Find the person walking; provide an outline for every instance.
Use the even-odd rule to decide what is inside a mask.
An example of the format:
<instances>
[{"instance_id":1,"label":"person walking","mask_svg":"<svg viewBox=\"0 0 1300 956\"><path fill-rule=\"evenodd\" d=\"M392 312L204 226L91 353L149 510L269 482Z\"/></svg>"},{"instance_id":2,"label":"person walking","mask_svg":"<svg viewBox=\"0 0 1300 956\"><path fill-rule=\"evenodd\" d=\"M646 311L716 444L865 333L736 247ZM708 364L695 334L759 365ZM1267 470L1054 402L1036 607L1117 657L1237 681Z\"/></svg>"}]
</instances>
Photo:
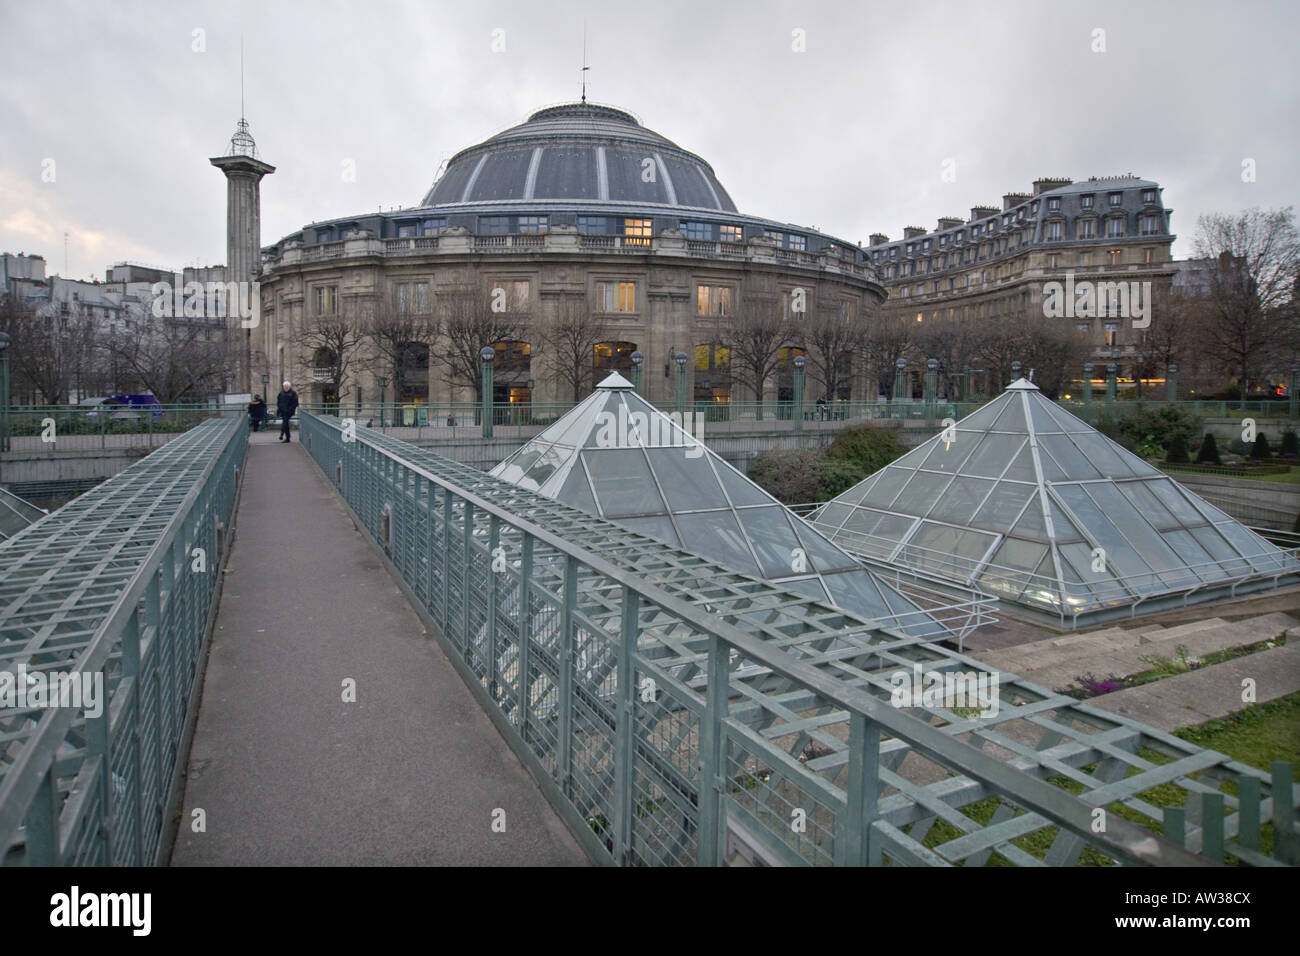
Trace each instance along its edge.
<instances>
[{"instance_id":1,"label":"person walking","mask_svg":"<svg viewBox=\"0 0 1300 956\"><path fill-rule=\"evenodd\" d=\"M258 432L265 418L266 410L266 405L261 396L255 396L250 403L248 409L252 431Z\"/></svg>"},{"instance_id":2,"label":"person walking","mask_svg":"<svg viewBox=\"0 0 1300 956\"><path fill-rule=\"evenodd\" d=\"M290 381L285 381L282 386L282 390L277 397L277 411L282 420L281 435L278 441L291 442L290 420L296 411L299 402L297 393L293 390Z\"/></svg>"}]
</instances>

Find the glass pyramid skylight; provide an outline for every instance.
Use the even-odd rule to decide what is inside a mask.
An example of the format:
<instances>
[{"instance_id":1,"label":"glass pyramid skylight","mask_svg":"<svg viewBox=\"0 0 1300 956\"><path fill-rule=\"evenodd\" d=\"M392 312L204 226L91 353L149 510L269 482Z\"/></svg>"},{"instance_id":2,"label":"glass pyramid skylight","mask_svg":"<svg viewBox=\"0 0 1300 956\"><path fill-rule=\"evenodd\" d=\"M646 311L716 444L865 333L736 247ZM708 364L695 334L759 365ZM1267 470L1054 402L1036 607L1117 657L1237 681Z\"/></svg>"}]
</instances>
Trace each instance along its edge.
<instances>
[{"instance_id":1,"label":"glass pyramid skylight","mask_svg":"<svg viewBox=\"0 0 1300 956\"><path fill-rule=\"evenodd\" d=\"M613 373L587 399L495 467L491 474L508 482L616 522L633 531L713 560L736 572L776 582L796 592L916 636L947 636L947 629L904 594L863 567L855 556L836 546L708 448L677 421L645 401L623 377Z\"/></svg>"},{"instance_id":2,"label":"glass pyramid skylight","mask_svg":"<svg viewBox=\"0 0 1300 956\"><path fill-rule=\"evenodd\" d=\"M809 519L832 540L854 553L936 574L1077 624L1079 616L1138 611L1220 596L1224 590L1273 585L1279 577L1300 572L1300 561L1254 533L1043 396L1033 384L1022 378L997 398L818 509Z\"/></svg>"}]
</instances>

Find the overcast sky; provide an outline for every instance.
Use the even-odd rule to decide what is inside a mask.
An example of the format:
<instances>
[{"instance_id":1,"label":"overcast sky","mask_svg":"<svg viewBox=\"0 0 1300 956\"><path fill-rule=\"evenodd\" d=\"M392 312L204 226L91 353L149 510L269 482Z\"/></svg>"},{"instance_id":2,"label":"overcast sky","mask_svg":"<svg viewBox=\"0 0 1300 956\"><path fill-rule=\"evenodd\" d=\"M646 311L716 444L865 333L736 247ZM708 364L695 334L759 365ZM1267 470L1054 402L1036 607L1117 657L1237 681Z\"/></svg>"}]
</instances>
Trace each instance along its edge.
<instances>
[{"instance_id":1,"label":"overcast sky","mask_svg":"<svg viewBox=\"0 0 1300 956\"><path fill-rule=\"evenodd\" d=\"M1190 254L1198 214L1294 204L1300 179L1300 86L1297 82L1300 4L1249 2L986 3L742 2L356 2L69 3L45 0L1 6L0 251L43 253L52 273L96 278L121 259L168 266L223 263L225 256L225 181L207 158L225 153L240 111L240 36L245 50L246 113L263 159L278 169L262 183L262 242L269 243L313 221L418 203L446 158L548 105L578 99L585 20L590 99L630 110L646 125L708 160L743 212L817 228L855 243L880 230L897 239L906 224L934 228L936 220L1029 188L1033 178L1134 174L1160 182L1176 234L1175 256ZM1242 182L1244 159L1255 161L1256 182ZM344 160L355 162L355 182L343 181Z\"/></svg>"}]
</instances>

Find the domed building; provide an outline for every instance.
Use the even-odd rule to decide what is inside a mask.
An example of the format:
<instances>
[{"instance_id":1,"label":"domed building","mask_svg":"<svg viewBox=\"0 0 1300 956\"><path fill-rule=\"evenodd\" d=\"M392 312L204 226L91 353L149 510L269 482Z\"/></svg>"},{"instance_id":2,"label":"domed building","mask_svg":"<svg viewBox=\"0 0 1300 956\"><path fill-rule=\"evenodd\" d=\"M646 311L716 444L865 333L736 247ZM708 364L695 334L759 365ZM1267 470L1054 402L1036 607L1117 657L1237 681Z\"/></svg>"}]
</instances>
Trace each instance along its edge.
<instances>
[{"instance_id":1,"label":"domed building","mask_svg":"<svg viewBox=\"0 0 1300 956\"><path fill-rule=\"evenodd\" d=\"M744 372L733 346L741 328L765 310L832 316L849 323L869 322L886 293L858 246L808 228L741 214L708 162L641 124L631 113L605 106L577 103L541 109L522 123L454 155L417 206L312 224L261 250L262 324L253 333L253 377L292 378L305 402L341 403L344 409L385 398L414 407L477 399L481 347L494 348L493 399L526 409L534 402L574 402L610 371L632 373L634 353L640 353L641 391L654 403L674 401L678 355L685 354L687 397L714 404L755 401L758 375ZM781 348L760 386L765 403L791 399L791 360L809 345L793 340ZM838 362L835 382L818 382L811 355L807 396L864 397L863 374L849 362Z\"/></svg>"}]
</instances>

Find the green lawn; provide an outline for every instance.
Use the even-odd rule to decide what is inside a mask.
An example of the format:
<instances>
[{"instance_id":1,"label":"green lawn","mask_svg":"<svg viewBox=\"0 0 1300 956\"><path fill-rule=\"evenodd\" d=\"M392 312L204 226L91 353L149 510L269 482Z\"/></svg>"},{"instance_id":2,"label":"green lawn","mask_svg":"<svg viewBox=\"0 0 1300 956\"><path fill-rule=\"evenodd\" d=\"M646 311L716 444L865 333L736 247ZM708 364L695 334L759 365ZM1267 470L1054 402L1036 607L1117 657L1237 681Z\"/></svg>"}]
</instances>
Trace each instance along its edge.
<instances>
[{"instance_id":1,"label":"green lawn","mask_svg":"<svg viewBox=\"0 0 1300 956\"><path fill-rule=\"evenodd\" d=\"M1233 474L1223 473L1221 477L1239 478L1245 480L1265 481L1295 484L1300 484L1300 467L1291 466L1287 473L1267 475ZM1180 470L1176 465L1167 468L1161 467L1164 472L1174 477L1190 474L1209 474L1205 472L1196 472L1189 470Z\"/></svg>"}]
</instances>

